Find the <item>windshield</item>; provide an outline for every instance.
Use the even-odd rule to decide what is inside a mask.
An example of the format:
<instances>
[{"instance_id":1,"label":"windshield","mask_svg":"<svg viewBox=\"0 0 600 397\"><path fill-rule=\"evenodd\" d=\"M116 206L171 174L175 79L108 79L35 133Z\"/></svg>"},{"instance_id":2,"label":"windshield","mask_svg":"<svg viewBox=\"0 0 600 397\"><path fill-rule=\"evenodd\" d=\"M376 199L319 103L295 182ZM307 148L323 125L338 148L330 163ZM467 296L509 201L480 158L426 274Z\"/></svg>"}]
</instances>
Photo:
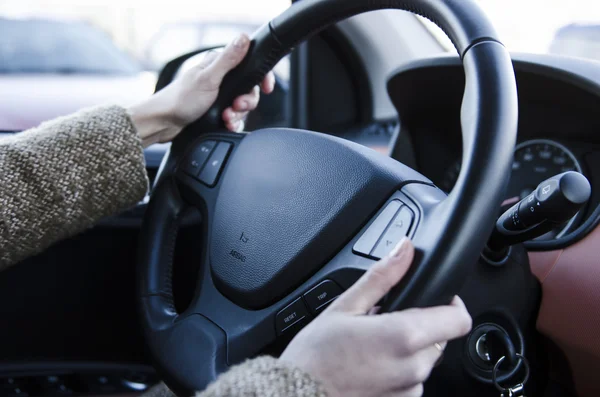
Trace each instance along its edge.
<instances>
[{"instance_id":1,"label":"windshield","mask_svg":"<svg viewBox=\"0 0 600 397\"><path fill-rule=\"evenodd\" d=\"M0 73L61 73L132 74L140 71L139 65L123 53L111 42L107 35L96 29L83 23L58 21L38 19L12 19L0 18Z\"/></svg>"},{"instance_id":2,"label":"windshield","mask_svg":"<svg viewBox=\"0 0 600 397\"><path fill-rule=\"evenodd\" d=\"M477 0L496 28L502 41L511 52L545 53L578 57L600 61L600 4L598 0ZM441 30L427 20L427 25L444 46L450 51L454 51L454 47Z\"/></svg>"}]
</instances>

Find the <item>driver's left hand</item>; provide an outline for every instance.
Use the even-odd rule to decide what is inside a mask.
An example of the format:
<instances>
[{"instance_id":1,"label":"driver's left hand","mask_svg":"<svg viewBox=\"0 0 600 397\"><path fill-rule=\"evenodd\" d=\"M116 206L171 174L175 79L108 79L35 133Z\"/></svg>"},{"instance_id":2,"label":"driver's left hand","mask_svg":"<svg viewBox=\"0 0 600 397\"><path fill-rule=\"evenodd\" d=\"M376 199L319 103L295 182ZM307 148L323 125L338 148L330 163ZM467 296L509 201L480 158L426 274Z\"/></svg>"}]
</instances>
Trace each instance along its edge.
<instances>
[{"instance_id":1,"label":"driver's left hand","mask_svg":"<svg viewBox=\"0 0 600 397\"><path fill-rule=\"evenodd\" d=\"M234 40L221 52L208 52L201 62L188 70L166 87L141 103L129 108L129 112L141 138L144 146L159 142L168 142L175 138L185 126L202 117L214 103L217 97L223 78L243 60L250 47L250 38L243 33ZM251 92L238 97L233 101L232 105L223 111L222 117L228 129L235 132L243 129L243 121L247 114L257 107L260 97L260 90L267 95L274 90L275 82L274 74L270 71L261 83L260 88L256 86Z\"/></svg>"}]
</instances>

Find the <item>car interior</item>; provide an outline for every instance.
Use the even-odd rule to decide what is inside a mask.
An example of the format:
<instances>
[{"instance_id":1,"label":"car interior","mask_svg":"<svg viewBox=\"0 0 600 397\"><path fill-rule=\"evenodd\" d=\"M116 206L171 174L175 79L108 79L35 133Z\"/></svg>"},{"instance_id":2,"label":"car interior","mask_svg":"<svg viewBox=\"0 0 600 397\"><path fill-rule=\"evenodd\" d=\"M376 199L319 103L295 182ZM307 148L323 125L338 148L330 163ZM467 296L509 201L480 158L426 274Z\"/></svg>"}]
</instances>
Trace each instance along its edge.
<instances>
[{"instance_id":1,"label":"car interior","mask_svg":"<svg viewBox=\"0 0 600 397\"><path fill-rule=\"evenodd\" d=\"M425 384L424 396L508 396L521 385L527 396L555 397L600 396L600 275L597 245L600 235L600 62L564 55L509 52L476 1L440 0L300 0L254 32L251 53L240 67L227 76L213 111L190 126L173 144L158 144L145 149L146 163L152 187L147 197L135 207L101 221L98 225L0 273L0 396L138 395L162 380L180 396L202 389L230 366L263 354L279 355L294 336L405 235L414 240L418 256L408 275L382 302L384 312L447 303L455 293L463 299L474 321L468 336L448 344L442 361ZM246 92L280 61L289 63L289 81L278 77L274 94L262 97L258 109L248 117L245 133L225 133L218 120L219 110L238 93ZM162 89L212 47L183 54L169 61L158 74L156 90ZM455 47L450 52L421 17L429 18L447 34Z\"/></svg>"}]
</instances>

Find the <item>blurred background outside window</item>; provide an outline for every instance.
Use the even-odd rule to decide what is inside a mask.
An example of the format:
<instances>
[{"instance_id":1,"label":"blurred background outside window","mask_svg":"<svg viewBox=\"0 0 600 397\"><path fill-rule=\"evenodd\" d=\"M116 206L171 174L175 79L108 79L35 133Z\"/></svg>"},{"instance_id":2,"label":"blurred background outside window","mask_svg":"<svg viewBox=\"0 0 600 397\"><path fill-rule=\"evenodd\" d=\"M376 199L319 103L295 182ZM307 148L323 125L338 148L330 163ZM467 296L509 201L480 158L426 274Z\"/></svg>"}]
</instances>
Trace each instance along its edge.
<instances>
[{"instance_id":1,"label":"blurred background outside window","mask_svg":"<svg viewBox=\"0 0 600 397\"><path fill-rule=\"evenodd\" d=\"M0 0L0 131L18 131L38 125L42 121L73 112L84 107L108 103L131 104L153 93L158 72L166 62L180 55L202 48L226 44L242 31L249 34L291 5L289 0L170 0L165 2L134 0ZM277 68L278 81L285 86L289 78L289 60L285 59Z\"/></svg>"},{"instance_id":2,"label":"blurred background outside window","mask_svg":"<svg viewBox=\"0 0 600 397\"><path fill-rule=\"evenodd\" d=\"M182 54L206 47L225 44L242 32L251 33L290 6L291 0L171 0L164 2L141 0L0 0L0 131L18 131L38 125L42 121L73 112L84 107L107 103L131 104L151 94L159 71L166 62ZM560 54L600 60L600 0L478 0L496 26L504 42L511 51ZM278 81L276 93L265 100L265 108L256 112L265 124L284 123L289 116L283 105L287 97L290 67L287 57L275 68ZM439 28L423 20L448 51L453 51L452 45ZM394 38L389 38L392 51Z\"/></svg>"},{"instance_id":3,"label":"blurred background outside window","mask_svg":"<svg viewBox=\"0 0 600 397\"><path fill-rule=\"evenodd\" d=\"M600 61L600 0L477 0L480 4L495 26L504 44L513 52L546 53L585 58ZM447 49L454 51L451 43L441 30L426 20L426 24Z\"/></svg>"}]
</instances>

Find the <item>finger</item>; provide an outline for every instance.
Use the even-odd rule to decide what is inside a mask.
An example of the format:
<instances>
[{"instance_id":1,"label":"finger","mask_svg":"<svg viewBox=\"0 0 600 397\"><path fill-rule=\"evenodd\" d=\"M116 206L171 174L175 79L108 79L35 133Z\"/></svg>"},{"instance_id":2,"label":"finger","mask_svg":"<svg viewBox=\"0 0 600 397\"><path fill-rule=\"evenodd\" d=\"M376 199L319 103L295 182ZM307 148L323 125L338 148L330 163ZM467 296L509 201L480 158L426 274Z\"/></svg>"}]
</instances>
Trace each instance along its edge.
<instances>
[{"instance_id":1,"label":"finger","mask_svg":"<svg viewBox=\"0 0 600 397\"><path fill-rule=\"evenodd\" d=\"M233 132L242 132L244 129L245 128L245 124L243 120L239 120L239 121L230 122L226 122L225 126L226 124L227 129Z\"/></svg>"},{"instance_id":2,"label":"finger","mask_svg":"<svg viewBox=\"0 0 600 397\"><path fill-rule=\"evenodd\" d=\"M424 393L424 388L423 384L419 384L407 390L401 391L403 392L399 394L399 396L404 397L421 397Z\"/></svg>"},{"instance_id":3,"label":"finger","mask_svg":"<svg viewBox=\"0 0 600 397\"><path fill-rule=\"evenodd\" d=\"M339 311L354 314L365 314L382 298L388 293L391 288L399 282L408 270L413 260L414 254L414 247L409 239L403 238L387 257L377 262L349 289L338 298L334 302L327 310L332 311Z\"/></svg>"},{"instance_id":4,"label":"finger","mask_svg":"<svg viewBox=\"0 0 600 397\"><path fill-rule=\"evenodd\" d=\"M411 374L414 385L422 384L428 379L437 361L438 361L444 352L432 345L418 352L410 358L412 365L409 367L413 370Z\"/></svg>"},{"instance_id":5,"label":"finger","mask_svg":"<svg viewBox=\"0 0 600 397\"><path fill-rule=\"evenodd\" d=\"M410 309L403 311L385 314L372 318L373 326L381 330L379 335L385 342L397 346L402 349L404 354L410 354L430 347L437 343L443 343L464 336L470 331L472 324L471 318L465 307L457 302L456 304L420 309Z\"/></svg>"},{"instance_id":6,"label":"finger","mask_svg":"<svg viewBox=\"0 0 600 397\"><path fill-rule=\"evenodd\" d=\"M467 309L462 299L458 296L454 296L454 297L450 304L451 306L455 306L464 310L467 311Z\"/></svg>"},{"instance_id":7,"label":"finger","mask_svg":"<svg viewBox=\"0 0 600 397\"><path fill-rule=\"evenodd\" d=\"M246 111L245 112L254 110L258 105L260 98L260 90L258 86L255 86L251 92L247 94L242 95L238 97L234 100L232 109L238 112Z\"/></svg>"},{"instance_id":8,"label":"finger","mask_svg":"<svg viewBox=\"0 0 600 397\"><path fill-rule=\"evenodd\" d=\"M238 112L234 111L231 107L226 109L223 113L223 119L225 123L230 122L236 122L242 120L243 120L247 117L248 113L249 112Z\"/></svg>"},{"instance_id":9,"label":"finger","mask_svg":"<svg viewBox=\"0 0 600 397\"><path fill-rule=\"evenodd\" d=\"M239 122L226 122L225 124L227 129L232 132L238 132L239 128Z\"/></svg>"},{"instance_id":10,"label":"finger","mask_svg":"<svg viewBox=\"0 0 600 397\"><path fill-rule=\"evenodd\" d=\"M234 121L236 112L230 107L228 107L223 111L222 116L223 121L226 123Z\"/></svg>"},{"instance_id":11,"label":"finger","mask_svg":"<svg viewBox=\"0 0 600 397\"><path fill-rule=\"evenodd\" d=\"M263 93L268 94L272 93L274 91L275 85L276 82L274 73L271 70L265 77L262 82L260 87L261 87Z\"/></svg>"},{"instance_id":12,"label":"finger","mask_svg":"<svg viewBox=\"0 0 600 397\"><path fill-rule=\"evenodd\" d=\"M250 43L249 37L245 34L242 34L233 41L225 47L225 48L206 69L210 76L210 82L214 87L218 87L221 83L225 75L239 64L244 58L248 51Z\"/></svg>"},{"instance_id":13,"label":"finger","mask_svg":"<svg viewBox=\"0 0 600 397\"><path fill-rule=\"evenodd\" d=\"M218 57L219 53L215 50L211 50L207 52L206 52L199 63L198 63L197 67L201 69L204 69L212 63Z\"/></svg>"},{"instance_id":14,"label":"finger","mask_svg":"<svg viewBox=\"0 0 600 397\"><path fill-rule=\"evenodd\" d=\"M447 342L442 342L440 343L434 344L434 346L437 345L436 347L440 352L440 354L437 360L434 365L434 367L435 367L439 366L442 362L444 357L444 352L447 345Z\"/></svg>"},{"instance_id":15,"label":"finger","mask_svg":"<svg viewBox=\"0 0 600 397\"><path fill-rule=\"evenodd\" d=\"M384 395L386 397L420 397L422 396L424 392L424 388L422 384L419 384L405 389L397 390L389 392Z\"/></svg>"}]
</instances>

